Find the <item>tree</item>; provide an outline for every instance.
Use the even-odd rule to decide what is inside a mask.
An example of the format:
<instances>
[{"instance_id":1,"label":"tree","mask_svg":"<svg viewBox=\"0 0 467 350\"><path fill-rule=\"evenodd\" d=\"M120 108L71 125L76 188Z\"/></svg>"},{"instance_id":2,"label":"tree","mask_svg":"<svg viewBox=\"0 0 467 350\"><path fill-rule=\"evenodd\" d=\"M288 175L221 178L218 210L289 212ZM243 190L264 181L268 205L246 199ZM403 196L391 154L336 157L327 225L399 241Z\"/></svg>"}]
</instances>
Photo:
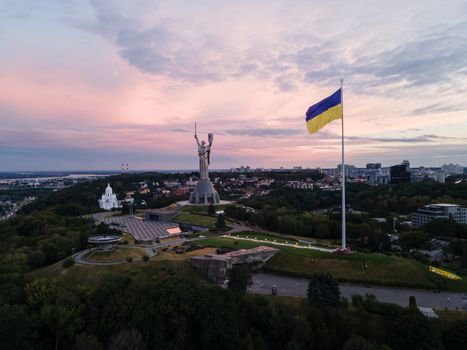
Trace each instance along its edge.
<instances>
[{"instance_id":1,"label":"tree","mask_svg":"<svg viewBox=\"0 0 467 350\"><path fill-rule=\"evenodd\" d=\"M388 346L384 344L385 345L380 345L365 338L360 336L354 336L350 338L343 344L342 350L389 350L392 349Z\"/></svg>"},{"instance_id":2,"label":"tree","mask_svg":"<svg viewBox=\"0 0 467 350\"><path fill-rule=\"evenodd\" d=\"M422 232L418 231L409 231L407 232L401 232L399 235L399 242L402 248L402 249L406 250L415 249L420 249L424 247L428 243L429 239L428 235Z\"/></svg>"},{"instance_id":3,"label":"tree","mask_svg":"<svg viewBox=\"0 0 467 350\"><path fill-rule=\"evenodd\" d=\"M136 350L143 350L147 348L143 340L141 333L135 329L130 330L123 330L119 332L119 333L112 337L110 346L109 347L110 350L125 350L129 349Z\"/></svg>"},{"instance_id":4,"label":"tree","mask_svg":"<svg viewBox=\"0 0 467 350\"><path fill-rule=\"evenodd\" d=\"M314 273L310 280L308 289L307 293L309 301L312 305L320 307L330 306L334 306L338 305L339 300L340 296L340 292L338 283L330 273L326 272L321 272L319 273Z\"/></svg>"},{"instance_id":5,"label":"tree","mask_svg":"<svg viewBox=\"0 0 467 350\"><path fill-rule=\"evenodd\" d=\"M208 206L207 213L210 215L215 215L216 211L214 206L212 203Z\"/></svg>"},{"instance_id":6,"label":"tree","mask_svg":"<svg viewBox=\"0 0 467 350\"><path fill-rule=\"evenodd\" d=\"M238 291L242 293L246 292L247 287L251 285L251 279L252 275L250 270L246 267L242 265L234 265L228 272L228 288Z\"/></svg>"},{"instance_id":7,"label":"tree","mask_svg":"<svg viewBox=\"0 0 467 350\"><path fill-rule=\"evenodd\" d=\"M418 311L418 310L417 304L415 296L410 296L409 299L409 308L410 310L414 310Z\"/></svg>"},{"instance_id":8,"label":"tree","mask_svg":"<svg viewBox=\"0 0 467 350\"><path fill-rule=\"evenodd\" d=\"M38 327L35 323L36 319L29 314L24 306L16 305L4 305L0 307L0 349L5 350L28 349L32 349L35 347L34 340L34 328Z\"/></svg>"},{"instance_id":9,"label":"tree","mask_svg":"<svg viewBox=\"0 0 467 350\"><path fill-rule=\"evenodd\" d=\"M389 330L387 335L388 343L393 349L404 350L432 350L442 349L441 338L433 324L424 316L418 313L412 313L401 316L398 320Z\"/></svg>"},{"instance_id":10,"label":"tree","mask_svg":"<svg viewBox=\"0 0 467 350\"><path fill-rule=\"evenodd\" d=\"M81 327L82 323L81 312L82 314L82 308L78 299L74 294L60 286L55 282L38 280L27 285L28 302L34 309L38 309L41 322L49 328L54 335L55 339L55 349L58 349L60 341L66 336L73 336L76 331Z\"/></svg>"},{"instance_id":11,"label":"tree","mask_svg":"<svg viewBox=\"0 0 467 350\"><path fill-rule=\"evenodd\" d=\"M216 224L216 228L222 229L226 227L224 215L223 214L219 214L217 218Z\"/></svg>"},{"instance_id":12,"label":"tree","mask_svg":"<svg viewBox=\"0 0 467 350\"><path fill-rule=\"evenodd\" d=\"M450 324L448 328L443 332L443 341L446 349L453 350L460 350L465 349L467 342L467 320L462 320L456 321Z\"/></svg>"},{"instance_id":13,"label":"tree","mask_svg":"<svg viewBox=\"0 0 467 350\"><path fill-rule=\"evenodd\" d=\"M103 350L103 346L102 345L98 340L96 336L85 334L87 333L83 333L79 335L78 335L75 340L75 344L73 348L73 350Z\"/></svg>"},{"instance_id":14,"label":"tree","mask_svg":"<svg viewBox=\"0 0 467 350\"><path fill-rule=\"evenodd\" d=\"M75 261L73 257L68 257L63 261L62 265L64 268L68 268L74 265Z\"/></svg>"}]
</instances>

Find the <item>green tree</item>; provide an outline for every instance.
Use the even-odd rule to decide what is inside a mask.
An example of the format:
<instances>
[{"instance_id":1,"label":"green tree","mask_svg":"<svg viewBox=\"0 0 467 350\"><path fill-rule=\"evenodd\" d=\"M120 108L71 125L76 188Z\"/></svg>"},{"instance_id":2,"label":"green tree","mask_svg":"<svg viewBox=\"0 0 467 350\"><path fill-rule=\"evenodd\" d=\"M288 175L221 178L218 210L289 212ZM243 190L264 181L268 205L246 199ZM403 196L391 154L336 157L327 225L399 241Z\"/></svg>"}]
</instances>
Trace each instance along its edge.
<instances>
[{"instance_id":1,"label":"green tree","mask_svg":"<svg viewBox=\"0 0 467 350\"><path fill-rule=\"evenodd\" d=\"M417 303L416 300L415 296L410 296L409 299L409 309L411 310L418 311Z\"/></svg>"},{"instance_id":2,"label":"green tree","mask_svg":"<svg viewBox=\"0 0 467 350\"><path fill-rule=\"evenodd\" d=\"M219 214L217 218L216 224L216 228L222 229L226 227L225 219L223 214Z\"/></svg>"},{"instance_id":3,"label":"green tree","mask_svg":"<svg viewBox=\"0 0 467 350\"><path fill-rule=\"evenodd\" d=\"M4 350L31 349L35 348L34 338L37 325L34 318L29 314L24 305L4 305L0 307L0 349Z\"/></svg>"},{"instance_id":4,"label":"green tree","mask_svg":"<svg viewBox=\"0 0 467 350\"><path fill-rule=\"evenodd\" d=\"M339 300L340 296L340 292L338 283L335 279L330 273L326 272L322 272L318 273L314 273L311 277L308 288L307 295L310 303L315 306L322 307L330 306L334 306L338 305Z\"/></svg>"},{"instance_id":5,"label":"green tree","mask_svg":"<svg viewBox=\"0 0 467 350\"><path fill-rule=\"evenodd\" d=\"M354 336L350 338L343 344L342 350L391 350L391 348L387 345L383 344L383 345L378 344L360 336Z\"/></svg>"},{"instance_id":6,"label":"green tree","mask_svg":"<svg viewBox=\"0 0 467 350\"><path fill-rule=\"evenodd\" d=\"M389 345L394 349L401 350L435 350L442 349L441 337L431 321L419 313L411 313L406 315L401 316L398 320L389 330L387 336Z\"/></svg>"},{"instance_id":7,"label":"green tree","mask_svg":"<svg viewBox=\"0 0 467 350\"><path fill-rule=\"evenodd\" d=\"M73 257L68 257L63 261L62 265L64 268L68 268L74 265L75 261Z\"/></svg>"},{"instance_id":8,"label":"green tree","mask_svg":"<svg viewBox=\"0 0 467 350\"><path fill-rule=\"evenodd\" d=\"M242 265L234 265L228 272L228 288L238 291L242 293L246 292L248 286L250 286L252 282L251 283L252 274L250 270L246 267Z\"/></svg>"},{"instance_id":9,"label":"green tree","mask_svg":"<svg viewBox=\"0 0 467 350\"><path fill-rule=\"evenodd\" d=\"M208 206L207 213L210 215L215 215L216 211L214 206L212 203Z\"/></svg>"},{"instance_id":10,"label":"green tree","mask_svg":"<svg viewBox=\"0 0 467 350\"><path fill-rule=\"evenodd\" d=\"M73 337L76 331L79 330L82 324L82 307L76 295L54 282L45 280L36 280L26 286L27 299L32 308L38 310L40 321L50 329L55 338L55 349L58 349L61 340L66 336Z\"/></svg>"},{"instance_id":11,"label":"green tree","mask_svg":"<svg viewBox=\"0 0 467 350\"><path fill-rule=\"evenodd\" d=\"M125 350L129 349L136 350L145 350L147 347L143 340L141 333L135 329L129 330L123 330L111 337L111 342L109 348L111 350Z\"/></svg>"},{"instance_id":12,"label":"green tree","mask_svg":"<svg viewBox=\"0 0 467 350\"><path fill-rule=\"evenodd\" d=\"M399 235L399 243L404 250L416 249L420 249L426 246L429 240L429 236L423 232L419 231L410 231L406 232L401 232Z\"/></svg>"},{"instance_id":13,"label":"green tree","mask_svg":"<svg viewBox=\"0 0 467 350\"><path fill-rule=\"evenodd\" d=\"M451 323L448 328L444 331L442 335L444 344L446 349L453 350L464 350L467 343L467 319L456 321Z\"/></svg>"},{"instance_id":14,"label":"green tree","mask_svg":"<svg viewBox=\"0 0 467 350\"><path fill-rule=\"evenodd\" d=\"M102 345L99 341L96 336L93 335L89 335L85 333L82 333L75 338L75 343L73 349L74 350L103 350L103 346Z\"/></svg>"}]
</instances>

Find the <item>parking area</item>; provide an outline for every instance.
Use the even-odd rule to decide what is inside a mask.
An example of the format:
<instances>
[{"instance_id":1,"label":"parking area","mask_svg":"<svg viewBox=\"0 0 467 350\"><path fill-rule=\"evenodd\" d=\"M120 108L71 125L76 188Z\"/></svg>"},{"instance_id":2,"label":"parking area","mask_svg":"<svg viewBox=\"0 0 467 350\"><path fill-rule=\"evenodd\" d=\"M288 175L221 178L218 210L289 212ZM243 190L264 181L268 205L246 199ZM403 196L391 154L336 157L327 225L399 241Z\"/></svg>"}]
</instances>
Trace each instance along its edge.
<instances>
[{"instance_id":1,"label":"parking area","mask_svg":"<svg viewBox=\"0 0 467 350\"><path fill-rule=\"evenodd\" d=\"M107 224L111 227L130 234L138 241L150 241L178 235L181 232L178 224L167 222L159 222L142 219L144 218L129 216L119 216L115 217L102 218L101 221Z\"/></svg>"}]
</instances>

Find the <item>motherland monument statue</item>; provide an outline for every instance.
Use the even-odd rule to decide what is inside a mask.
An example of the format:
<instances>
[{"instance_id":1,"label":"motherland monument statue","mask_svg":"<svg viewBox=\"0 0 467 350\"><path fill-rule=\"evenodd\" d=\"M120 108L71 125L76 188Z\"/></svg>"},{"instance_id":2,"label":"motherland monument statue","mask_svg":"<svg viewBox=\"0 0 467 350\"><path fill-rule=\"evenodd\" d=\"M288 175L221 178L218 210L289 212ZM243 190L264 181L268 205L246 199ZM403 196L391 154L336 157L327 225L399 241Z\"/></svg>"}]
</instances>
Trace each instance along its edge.
<instances>
[{"instance_id":1,"label":"motherland monument statue","mask_svg":"<svg viewBox=\"0 0 467 350\"><path fill-rule=\"evenodd\" d=\"M200 178L195 187L194 191L190 195L189 203L194 204L201 204L220 203L219 195L214 188L212 183L209 178L209 171L211 147L213 142L213 133L208 133L208 145L204 140L200 142L197 135L196 128L196 122L195 124L195 132L194 136L196 140L198 148Z\"/></svg>"}]
</instances>

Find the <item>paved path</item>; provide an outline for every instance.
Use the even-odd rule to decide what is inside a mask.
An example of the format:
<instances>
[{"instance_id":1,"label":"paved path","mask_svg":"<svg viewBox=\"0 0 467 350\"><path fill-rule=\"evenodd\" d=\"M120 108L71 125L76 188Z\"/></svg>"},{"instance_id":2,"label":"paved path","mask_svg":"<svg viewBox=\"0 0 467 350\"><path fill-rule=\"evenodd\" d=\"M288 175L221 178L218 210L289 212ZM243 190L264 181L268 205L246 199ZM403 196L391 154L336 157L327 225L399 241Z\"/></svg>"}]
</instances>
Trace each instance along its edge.
<instances>
[{"instance_id":1,"label":"paved path","mask_svg":"<svg viewBox=\"0 0 467 350\"><path fill-rule=\"evenodd\" d=\"M76 253L72 255L72 256L77 264L88 265L106 266L124 264L129 262L125 260L120 260L108 262L103 262L88 260L85 257L85 255L97 249L98 248L90 248L92 249L87 249ZM148 246L124 245L119 245L118 248L126 249L133 248L137 248L144 249L146 254L151 258L157 254L157 249L152 246ZM133 258L132 262L142 261L142 258Z\"/></svg>"},{"instance_id":2,"label":"paved path","mask_svg":"<svg viewBox=\"0 0 467 350\"><path fill-rule=\"evenodd\" d=\"M340 283L340 288L341 294L350 300L353 294L359 294L364 296L366 293L375 295L377 300L387 302L394 303L403 306L408 305L409 297L412 295L416 297L417 305L423 307L429 307L437 309L442 309L445 307L451 309L467 307L467 300L463 300L462 293L443 292L435 293L427 290L387 287L375 286L370 288L360 285ZM248 288L249 292L260 294L271 294L272 285L276 285L278 295L302 297L306 297L308 285L308 280L300 278L271 274L260 273L255 273L253 276L253 285Z\"/></svg>"},{"instance_id":3,"label":"paved path","mask_svg":"<svg viewBox=\"0 0 467 350\"><path fill-rule=\"evenodd\" d=\"M243 240L252 242L256 242L274 245L279 246L283 246L295 248L297 249L316 250L324 252L328 252L331 253L335 251L335 249L324 248L311 245L312 244L305 245L301 244L301 245L289 243L279 242L264 239L264 240L260 239L241 237L225 235L221 236L224 238L236 240ZM229 233L231 232L230 230Z\"/></svg>"}]
</instances>

